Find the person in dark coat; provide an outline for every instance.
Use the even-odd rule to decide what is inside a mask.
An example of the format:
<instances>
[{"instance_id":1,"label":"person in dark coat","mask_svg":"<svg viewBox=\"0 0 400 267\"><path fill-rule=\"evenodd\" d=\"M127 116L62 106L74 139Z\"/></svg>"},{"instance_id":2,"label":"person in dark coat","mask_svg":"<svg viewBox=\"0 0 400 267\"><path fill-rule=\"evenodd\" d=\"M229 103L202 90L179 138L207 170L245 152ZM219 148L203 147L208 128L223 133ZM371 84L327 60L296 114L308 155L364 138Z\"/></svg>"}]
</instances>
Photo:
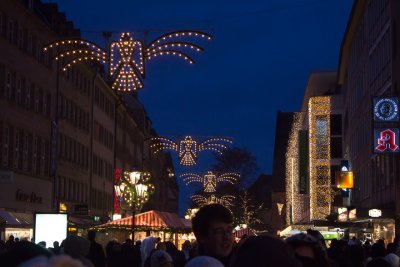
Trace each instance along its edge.
<instances>
[{"instance_id":1,"label":"person in dark coat","mask_svg":"<svg viewBox=\"0 0 400 267\"><path fill-rule=\"evenodd\" d=\"M105 267L106 263L106 259L104 251L101 245L95 241L96 233L95 231L91 230L89 231L88 232L88 239L91 243L89 252L87 258L92 262L95 267Z\"/></svg>"}]
</instances>

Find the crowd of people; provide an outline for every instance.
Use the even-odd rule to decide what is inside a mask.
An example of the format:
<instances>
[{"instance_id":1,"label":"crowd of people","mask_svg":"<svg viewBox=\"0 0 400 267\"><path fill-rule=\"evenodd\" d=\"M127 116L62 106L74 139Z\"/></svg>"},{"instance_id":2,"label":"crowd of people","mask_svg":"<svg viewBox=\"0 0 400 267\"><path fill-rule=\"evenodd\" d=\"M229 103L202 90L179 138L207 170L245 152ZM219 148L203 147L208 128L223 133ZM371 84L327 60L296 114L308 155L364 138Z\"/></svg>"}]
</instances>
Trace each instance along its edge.
<instances>
[{"instance_id":1,"label":"crowd of people","mask_svg":"<svg viewBox=\"0 0 400 267\"><path fill-rule=\"evenodd\" d=\"M399 262L400 249L397 238L391 243L386 246L382 239L372 244L368 242L362 243L354 237L350 240L332 240L328 249L322 235L317 231L310 229L305 233L297 234L283 240L270 236L250 236L244 237L237 243L233 242L233 220L231 212L224 206L217 204L210 204L201 208L192 219L192 229L196 237L196 242L185 241L180 251L172 242L162 242L159 238L147 237L143 240L134 242L129 239L122 244L114 240L109 242L104 248L95 241L96 231L89 231L86 238L70 234L61 244L54 242L53 247L48 249L43 241L37 244L24 240L18 240L12 236L5 242L0 242L0 266L9 267L172 267L279 267L351 267L400 267Z\"/></svg>"}]
</instances>

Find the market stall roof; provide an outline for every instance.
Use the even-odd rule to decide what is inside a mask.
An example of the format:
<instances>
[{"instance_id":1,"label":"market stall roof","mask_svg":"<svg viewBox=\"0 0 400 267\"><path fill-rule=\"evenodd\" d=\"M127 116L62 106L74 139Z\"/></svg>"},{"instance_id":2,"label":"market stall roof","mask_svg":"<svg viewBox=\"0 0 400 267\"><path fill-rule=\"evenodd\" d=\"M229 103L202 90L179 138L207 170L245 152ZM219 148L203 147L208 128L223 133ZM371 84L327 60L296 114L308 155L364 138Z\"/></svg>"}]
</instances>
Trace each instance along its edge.
<instances>
[{"instance_id":1,"label":"market stall roof","mask_svg":"<svg viewBox=\"0 0 400 267\"><path fill-rule=\"evenodd\" d=\"M254 236L255 234L255 233L252 229L248 228L244 228L234 231L234 237L240 238L245 235L248 236Z\"/></svg>"},{"instance_id":2,"label":"market stall roof","mask_svg":"<svg viewBox=\"0 0 400 267\"><path fill-rule=\"evenodd\" d=\"M144 229L153 229L155 230L160 229L183 230L191 228L189 222L183 222L181 218L179 218L177 214L173 213L152 210L147 212L146 212L135 215L135 228ZM130 229L132 222L132 216L112 221L108 223L97 226L94 228L103 229L111 228L122 229Z\"/></svg>"},{"instance_id":3,"label":"market stall roof","mask_svg":"<svg viewBox=\"0 0 400 267\"><path fill-rule=\"evenodd\" d=\"M8 211L0 210L0 221L4 221L6 227L32 227L33 225L33 214L23 213L12 212Z\"/></svg>"}]
</instances>

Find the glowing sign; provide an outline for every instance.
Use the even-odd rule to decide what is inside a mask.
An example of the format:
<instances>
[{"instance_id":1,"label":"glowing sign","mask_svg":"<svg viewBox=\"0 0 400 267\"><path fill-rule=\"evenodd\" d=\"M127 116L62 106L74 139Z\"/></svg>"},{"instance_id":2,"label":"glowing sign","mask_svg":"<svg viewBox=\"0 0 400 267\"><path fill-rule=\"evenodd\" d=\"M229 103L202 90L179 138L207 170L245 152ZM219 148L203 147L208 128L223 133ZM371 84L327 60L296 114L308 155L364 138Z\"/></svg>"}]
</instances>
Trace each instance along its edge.
<instances>
[{"instance_id":1,"label":"glowing sign","mask_svg":"<svg viewBox=\"0 0 400 267\"><path fill-rule=\"evenodd\" d=\"M399 121L398 97L386 97L384 98L374 98L373 103L374 101L373 105L374 121L381 122L390 122Z\"/></svg>"},{"instance_id":2,"label":"glowing sign","mask_svg":"<svg viewBox=\"0 0 400 267\"><path fill-rule=\"evenodd\" d=\"M399 129L397 128L389 128L385 129L374 129L374 152L376 153L393 152L399 152Z\"/></svg>"},{"instance_id":3,"label":"glowing sign","mask_svg":"<svg viewBox=\"0 0 400 267\"><path fill-rule=\"evenodd\" d=\"M382 211L378 209L370 209L368 213L370 217L375 217L373 218L381 217L382 215Z\"/></svg>"},{"instance_id":4,"label":"glowing sign","mask_svg":"<svg viewBox=\"0 0 400 267\"><path fill-rule=\"evenodd\" d=\"M338 220L341 221L347 221L348 217L348 215L347 208L345 207L341 207L339 208L338 209Z\"/></svg>"},{"instance_id":5,"label":"glowing sign","mask_svg":"<svg viewBox=\"0 0 400 267\"><path fill-rule=\"evenodd\" d=\"M349 213L348 217L350 220L355 219L357 219L357 210L355 209L353 209L349 211Z\"/></svg>"},{"instance_id":6,"label":"glowing sign","mask_svg":"<svg viewBox=\"0 0 400 267\"><path fill-rule=\"evenodd\" d=\"M346 189L350 189L354 188L354 179L353 172L351 171L338 171L340 172L336 172L336 184L337 188Z\"/></svg>"}]
</instances>

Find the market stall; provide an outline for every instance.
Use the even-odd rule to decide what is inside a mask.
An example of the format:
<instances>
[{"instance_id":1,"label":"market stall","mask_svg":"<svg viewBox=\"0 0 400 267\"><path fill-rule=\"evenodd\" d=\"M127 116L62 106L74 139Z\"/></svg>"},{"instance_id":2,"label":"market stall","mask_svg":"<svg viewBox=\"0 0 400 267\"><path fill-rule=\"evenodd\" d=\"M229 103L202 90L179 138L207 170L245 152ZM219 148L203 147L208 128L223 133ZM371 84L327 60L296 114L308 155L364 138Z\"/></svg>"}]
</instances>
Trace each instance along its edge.
<instances>
[{"instance_id":1,"label":"market stall","mask_svg":"<svg viewBox=\"0 0 400 267\"><path fill-rule=\"evenodd\" d=\"M162 241L171 241L179 248L184 241L186 236L191 232L191 224L189 220L180 218L176 213L163 212L153 210L135 215L134 225L135 227L135 235L134 240L143 240L146 236L150 236L160 237ZM116 239L120 242L122 242L128 238L131 238L132 216L131 216L116 220L92 228L95 229L99 232L98 237L98 241L104 245L111 240Z\"/></svg>"}]
</instances>

